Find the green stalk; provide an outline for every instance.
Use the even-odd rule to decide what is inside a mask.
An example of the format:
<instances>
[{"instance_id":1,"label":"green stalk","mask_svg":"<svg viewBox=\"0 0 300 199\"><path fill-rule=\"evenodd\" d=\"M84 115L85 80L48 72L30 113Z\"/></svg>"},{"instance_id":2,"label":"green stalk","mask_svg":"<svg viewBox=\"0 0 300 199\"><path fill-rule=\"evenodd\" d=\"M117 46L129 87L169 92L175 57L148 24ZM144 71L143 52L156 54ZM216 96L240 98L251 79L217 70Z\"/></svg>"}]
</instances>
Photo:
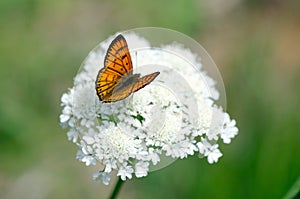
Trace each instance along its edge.
<instances>
[{"instance_id":1,"label":"green stalk","mask_svg":"<svg viewBox=\"0 0 300 199\"><path fill-rule=\"evenodd\" d=\"M110 199L116 199L117 196L124 181L119 178L111 195L109 198Z\"/></svg>"}]
</instances>

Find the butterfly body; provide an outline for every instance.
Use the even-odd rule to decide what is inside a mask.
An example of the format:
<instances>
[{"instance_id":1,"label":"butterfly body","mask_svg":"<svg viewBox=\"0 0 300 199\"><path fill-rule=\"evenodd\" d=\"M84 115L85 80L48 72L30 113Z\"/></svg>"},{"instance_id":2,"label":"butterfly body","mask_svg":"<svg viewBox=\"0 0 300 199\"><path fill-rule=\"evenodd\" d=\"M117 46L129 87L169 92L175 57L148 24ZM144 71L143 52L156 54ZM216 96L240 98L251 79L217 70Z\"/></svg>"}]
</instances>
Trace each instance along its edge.
<instances>
[{"instance_id":1,"label":"butterfly body","mask_svg":"<svg viewBox=\"0 0 300 199\"><path fill-rule=\"evenodd\" d=\"M130 87L131 87L137 82L138 82L139 77L140 79L140 74L127 74L121 78L117 84L114 90L114 92L117 92L119 90L126 89L130 89Z\"/></svg>"},{"instance_id":2,"label":"butterfly body","mask_svg":"<svg viewBox=\"0 0 300 199\"><path fill-rule=\"evenodd\" d=\"M135 92L149 84L161 73L156 72L140 77L140 74L133 74L132 62L131 59L126 40L122 35L118 35L112 42L109 47L106 55L104 61L104 67L99 72L95 82L96 86L96 91L98 96L100 100L106 103L118 101L128 97L131 93Z\"/></svg>"}]
</instances>

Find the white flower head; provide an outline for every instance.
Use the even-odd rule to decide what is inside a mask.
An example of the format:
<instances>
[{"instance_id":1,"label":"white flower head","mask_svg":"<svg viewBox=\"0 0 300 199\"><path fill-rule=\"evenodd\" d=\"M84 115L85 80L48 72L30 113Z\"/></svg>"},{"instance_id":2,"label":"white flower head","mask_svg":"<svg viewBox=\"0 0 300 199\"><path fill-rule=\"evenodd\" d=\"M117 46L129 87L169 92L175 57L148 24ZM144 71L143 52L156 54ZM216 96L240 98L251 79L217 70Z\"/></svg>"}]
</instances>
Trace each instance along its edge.
<instances>
[{"instance_id":1,"label":"white flower head","mask_svg":"<svg viewBox=\"0 0 300 199\"><path fill-rule=\"evenodd\" d=\"M124 182L127 178L130 179L132 178L132 172L133 174L134 170L132 166L127 164L126 162L124 165L121 165L118 171L117 176L121 176L120 177Z\"/></svg>"},{"instance_id":2,"label":"white flower head","mask_svg":"<svg viewBox=\"0 0 300 199\"><path fill-rule=\"evenodd\" d=\"M149 168L149 162L145 162L141 161L135 164L135 173L136 177L139 177L137 178L142 177L147 176L147 175Z\"/></svg>"},{"instance_id":3,"label":"white flower head","mask_svg":"<svg viewBox=\"0 0 300 199\"><path fill-rule=\"evenodd\" d=\"M97 172L93 174L93 178L94 180L102 182L104 185L109 185L110 180L111 178L111 174L106 172Z\"/></svg>"},{"instance_id":4,"label":"white flower head","mask_svg":"<svg viewBox=\"0 0 300 199\"><path fill-rule=\"evenodd\" d=\"M94 173L93 179L108 185L110 180L112 171L116 170L117 174L122 180L131 179L134 175L138 178L148 175L151 166L168 165L164 161L168 158L172 160L181 159L198 153L206 157L209 163L216 163L222 155L218 143L223 142L229 144L238 132L235 121L219 106L214 103L221 95L216 88L217 82L204 71L204 66L198 54L187 48L182 44L176 42L158 47L152 47L146 39L132 32L123 34L127 41L133 65L133 73L140 73L141 76L159 71L159 75L153 82L122 100L112 103L104 103L99 100L95 87L95 83L98 72L103 66L104 58L108 47L115 36L111 37L89 53L74 80L74 87L61 96L62 113L59 118L61 125L69 128L67 133L68 139L77 144L78 148L76 158L87 166L94 165L103 165L105 170Z\"/></svg>"},{"instance_id":5,"label":"white flower head","mask_svg":"<svg viewBox=\"0 0 300 199\"><path fill-rule=\"evenodd\" d=\"M208 140L204 138L199 142L197 144L199 151L199 153L203 155L208 158L208 162L211 164L218 161L218 160L222 155L222 154L218 148L218 144L211 144Z\"/></svg>"}]
</instances>

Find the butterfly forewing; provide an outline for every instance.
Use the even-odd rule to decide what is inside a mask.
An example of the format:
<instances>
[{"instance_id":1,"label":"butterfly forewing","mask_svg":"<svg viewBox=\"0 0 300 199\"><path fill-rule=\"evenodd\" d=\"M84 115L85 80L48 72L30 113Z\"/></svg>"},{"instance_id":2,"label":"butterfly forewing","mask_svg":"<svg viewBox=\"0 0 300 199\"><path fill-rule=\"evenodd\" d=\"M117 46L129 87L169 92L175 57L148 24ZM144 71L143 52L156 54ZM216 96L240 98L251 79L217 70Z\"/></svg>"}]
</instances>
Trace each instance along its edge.
<instances>
[{"instance_id":1,"label":"butterfly forewing","mask_svg":"<svg viewBox=\"0 0 300 199\"><path fill-rule=\"evenodd\" d=\"M127 44L125 39L122 35L118 35L112 42L109 47L106 54L104 61L104 67L99 72L96 81L96 88L97 94L100 100L104 102L113 102L121 100L125 98L134 92L144 87L153 81L157 76L159 72L152 73L141 78L138 78L139 75L135 74L132 74L132 63L130 55ZM136 77L129 81L125 81L123 80L128 80L128 77ZM128 82L124 84L123 82Z\"/></svg>"},{"instance_id":2,"label":"butterfly forewing","mask_svg":"<svg viewBox=\"0 0 300 199\"><path fill-rule=\"evenodd\" d=\"M104 64L107 69L113 71L121 76L122 76L127 73L132 75L132 63L128 47L125 39L122 35L118 35L112 42L109 47L106 55Z\"/></svg>"},{"instance_id":3,"label":"butterfly forewing","mask_svg":"<svg viewBox=\"0 0 300 199\"><path fill-rule=\"evenodd\" d=\"M124 85L124 87L118 88L114 91L108 96L104 99L107 102L113 102L121 100L127 97L132 93L144 87L153 81L159 74L159 72L157 72L147 75L144 76L138 79L136 79L129 84L128 85ZM133 74L132 76L134 76Z\"/></svg>"},{"instance_id":4,"label":"butterfly forewing","mask_svg":"<svg viewBox=\"0 0 300 199\"><path fill-rule=\"evenodd\" d=\"M160 73L161 72L155 72L150 74L149 74L142 77L138 79L138 81L133 85L131 93L132 92L134 92L139 90L152 82Z\"/></svg>"},{"instance_id":5,"label":"butterfly forewing","mask_svg":"<svg viewBox=\"0 0 300 199\"><path fill-rule=\"evenodd\" d=\"M115 87L118 82L124 75L132 73L132 64L130 55L127 44L125 39L122 35L118 35L112 42L109 47L106 54L104 61L104 68L99 71L96 81L96 86L97 94L100 100L105 101L105 99L112 95L113 91Z\"/></svg>"}]
</instances>

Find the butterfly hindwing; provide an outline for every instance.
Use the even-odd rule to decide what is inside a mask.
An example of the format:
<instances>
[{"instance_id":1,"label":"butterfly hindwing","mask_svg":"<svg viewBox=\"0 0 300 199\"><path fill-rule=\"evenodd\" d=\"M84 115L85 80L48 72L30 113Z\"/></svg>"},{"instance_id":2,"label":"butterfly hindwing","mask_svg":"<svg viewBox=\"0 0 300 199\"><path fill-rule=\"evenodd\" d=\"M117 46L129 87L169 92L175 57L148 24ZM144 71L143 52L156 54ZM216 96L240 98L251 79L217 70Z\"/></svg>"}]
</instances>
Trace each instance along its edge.
<instances>
[{"instance_id":1,"label":"butterfly hindwing","mask_svg":"<svg viewBox=\"0 0 300 199\"><path fill-rule=\"evenodd\" d=\"M99 71L96 82L96 88L97 94L99 97L99 99L103 101L106 96L110 95L113 91L118 81L121 77L117 75L116 75L110 71L103 68L103 69Z\"/></svg>"},{"instance_id":2,"label":"butterfly hindwing","mask_svg":"<svg viewBox=\"0 0 300 199\"><path fill-rule=\"evenodd\" d=\"M113 102L121 100L129 96L131 93L130 89L126 88L128 89L119 90L118 92L113 92L109 95L105 97L104 102Z\"/></svg>"}]
</instances>

